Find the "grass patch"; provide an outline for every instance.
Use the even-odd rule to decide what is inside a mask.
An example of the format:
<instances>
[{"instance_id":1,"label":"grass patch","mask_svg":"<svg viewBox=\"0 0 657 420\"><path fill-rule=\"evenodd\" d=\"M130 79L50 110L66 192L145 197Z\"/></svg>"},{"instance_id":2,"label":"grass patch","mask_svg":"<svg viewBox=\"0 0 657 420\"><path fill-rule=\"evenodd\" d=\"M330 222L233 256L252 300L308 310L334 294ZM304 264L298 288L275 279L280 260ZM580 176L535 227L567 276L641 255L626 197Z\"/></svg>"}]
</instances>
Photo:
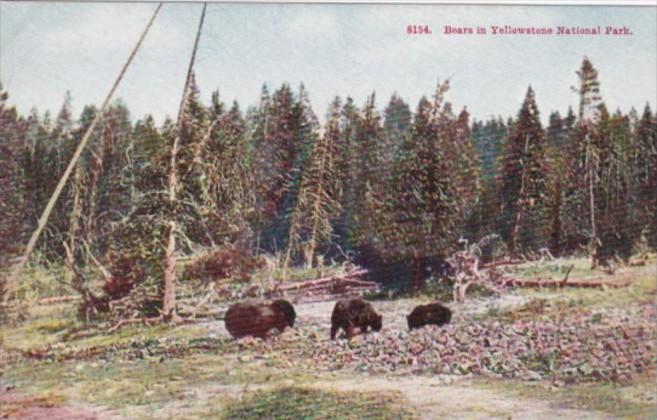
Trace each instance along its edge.
<instances>
[{"instance_id":1,"label":"grass patch","mask_svg":"<svg viewBox=\"0 0 657 420\"><path fill-rule=\"evenodd\" d=\"M571 266L573 267L569 275L569 279L583 278L588 277L595 276L602 273L595 270L591 270L591 263L590 259L584 258L564 258L551 261L535 261L513 266L502 266L503 270L517 277L525 279L538 278L549 279L547 278L559 279L563 279Z\"/></svg>"},{"instance_id":2,"label":"grass patch","mask_svg":"<svg viewBox=\"0 0 657 420\"><path fill-rule=\"evenodd\" d=\"M393 419L414 418L413 414L401 407L401 397L396 393L350 393L319 390L301 387L284 387L276 389L256 392L243 401L229 405L223 414L224 419L312 419L321 418L360 419L364 418L373 419Z\"/></svg>"},{"instance_id":3,"label":"grass patch","mask_svg":"<svg viewBox=\"0 0 657 420\"><path fill-rule=\"evenodd\" d=\"M579 288L566 288L558 290L521 289L520 293L531 298L538 298L554 300L573 301L580 306L595 309L600 309L616 307L623 307L633 304L646 304L654 302L657 292L657 278L655 264L638 267L627 267L618 271L614 276L630 277L632 284L627 287L603 289Z\"/></svg>"},{"instance_id":4,"label":"grass patch","mask_svg":"<svg viewBox=\"0 0 657 420\"><path fill-rule=\"evenodd\" d=\"M488 381L474 381L472 385L502 392L524 398L530 398L549 401L553 405L558 407L584 410L599 411L621 418L652 418L657 410L657 405L655 391L655 376L646 376L638 379L629 384L622 385L614 383L601 382L595 383L583 383L561 387L553 387L544 382L532 383L508 380Z\"/></svg>"},{"instance_id":5,"label":"grass patch","mask_svg":"<svg viewBox=\"0 0 657 420\"><path fill-rule=\"evenodd\" d=\"M296 378L307 379L307 374L294 368L280 369L273 367L264 368L260 362L240 363L234 354L225 354L197 353L183 358L146 357L138 360L122 360L118 359L85 361L74 361L57 363L42 361L23 360L11 366L3 366L1 374L2 382L15 386L16 390L26 395L42 396L56 393L68 399L119 409L131 406L144 406L164 403L184 399L186 389L208 384L217 385L235 385L268 383Z\"/></svg>"},{"instance_id":6,"label":"grass patch","mask_svg":"<svg viewBox=\"0 0 657 420\"><path fill-rule=\"evenodd\" d=\"M69 286L71 275L70 271L62 264L52 264L48 265L38 264L33 264L26 268L15 291L17 298L23 300L33 300L40 298L66 295L70 295L75 293L74 289Z\"/></svg>"}]
</instances>

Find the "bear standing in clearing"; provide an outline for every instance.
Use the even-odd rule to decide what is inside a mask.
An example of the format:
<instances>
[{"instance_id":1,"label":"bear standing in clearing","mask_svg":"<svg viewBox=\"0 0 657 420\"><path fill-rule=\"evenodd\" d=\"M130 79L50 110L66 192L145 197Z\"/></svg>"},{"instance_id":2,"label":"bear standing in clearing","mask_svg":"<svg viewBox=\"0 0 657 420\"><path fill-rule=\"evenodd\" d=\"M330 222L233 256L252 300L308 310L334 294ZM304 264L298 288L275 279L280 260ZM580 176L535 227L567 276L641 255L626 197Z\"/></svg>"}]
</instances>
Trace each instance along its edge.
<instances>
[{"instance_id":1,"label":"bear standing in clearing","mask_svg":"<svg viewBox=\"0 0 657 420\"><path fill-rule=\"evenodd\" d=\"M234 338L239 338L247 336L252 336L262 338L267 338L270 330L275 328L282 332L287 327L293 327L295 322L296 314L294 308L288 301L280 299L269 304L258 302L243 302L232 305L225 314L225 322L226 328Z\"/></svg>"},{"instance_id":2,"label":"bear standing in clearing","mask_svg":"<svg viewBox=\"0 0 657 420\"><path fill-rule=\"evenodd\" d=\"M411 314L407 316L408 326L410 330L422 327L426 325L434 325L441 326L451 322L452 311L450 309L438 302L432 303L415 307Z\"/></svg>"},{"instance_id":3,"label":"bear standing in clearing","mask_svg":"<svg viewBox=\"0 0 657 420\"><path fill-rule=\"evenodd\" d=\"M331 320L331 340L335 339L336 334L339 329L343 329L346 333L348 340L353 337L355 327L359 328L360 333L366 333L369 327L375 331L380 331L382 326L382 316L375 312L371 304L361 299L351 299L349 300L341 300L337 302L333 310Z\"/></svg>"}]
</instances>

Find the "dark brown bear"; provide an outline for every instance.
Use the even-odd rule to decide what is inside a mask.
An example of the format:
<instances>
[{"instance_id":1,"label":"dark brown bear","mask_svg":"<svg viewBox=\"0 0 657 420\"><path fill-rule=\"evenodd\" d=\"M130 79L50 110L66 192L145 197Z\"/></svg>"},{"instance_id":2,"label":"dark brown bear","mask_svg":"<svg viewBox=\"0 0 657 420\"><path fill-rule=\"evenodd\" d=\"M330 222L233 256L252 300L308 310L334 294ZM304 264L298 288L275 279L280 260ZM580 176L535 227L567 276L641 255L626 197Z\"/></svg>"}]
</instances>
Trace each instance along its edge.
<instances>
[{"instance_id":1,"label":"dark brown bear","mask_svg":"<svg viewBox=\"0 0 657 420\"><path fill-rule=\"evenodd\" d=\"M441 326L450 322L452 313L450 309L437 302L416 306L407 318L409 330L422 327L426 325L434 325Z\"/></svg>"},{"instance_id":2,"label":"dark brown bear","mask_svg":"<svg viewBox=\"0 0 657 420\"><path fill-rule=\"evenodd\" d=\"M370 303L360 299L351 299L349 300L341 300L337 302L333 310L331 320L331 339L335 339L336 334L341 327L346 332L348 340L352 338L354 334L354 328L358 327L361 333L366 333L369 327L376 331L380 331L382 326L382 316L376 313Z\"/></svg>"},{"instance_id":3,"label":"dark brown bear","mask_svg":"<svg viewBox=\"0 0 657 420\"><path fill-rule=\"evenodd\" d=\"M232 305L225 314L225 324L226 328L233 337L238 338L248 336L264 338L268 337L270 330L276 328L281 332L287 327L293 327L296 316L293 306L287 300L275 300L270 304L258 302L243 302Z\"/></svg>"}]
</instances>

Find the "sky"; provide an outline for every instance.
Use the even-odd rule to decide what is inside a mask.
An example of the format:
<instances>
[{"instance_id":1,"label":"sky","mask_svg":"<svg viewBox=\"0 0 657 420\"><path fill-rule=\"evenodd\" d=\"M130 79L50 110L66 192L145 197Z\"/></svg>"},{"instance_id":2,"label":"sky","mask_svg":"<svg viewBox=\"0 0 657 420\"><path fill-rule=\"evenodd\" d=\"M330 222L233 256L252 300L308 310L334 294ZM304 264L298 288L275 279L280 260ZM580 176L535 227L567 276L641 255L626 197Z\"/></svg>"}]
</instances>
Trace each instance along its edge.
<instances>
[{"instance_id":1,"label":"sky","mask_svg":"<svg viewBox=\"0 0 657 420\"><path fill-rule=\"evenodd\" d=\"M619 108L625 113L633 106L641 112L648 101L654 111L657 100L657 7L535 6L248 4L209 4L194 71L205 103L216 88L225 102L238 101L242 109L257 104L263 82L273 91L286 81L296 89L303 81L316 114L322 119L334 95L351 96L360 106L373 91L381 111L395 91L414 109L422 95L432 95L438 80L451 79L447 98L458 111L465 105L473 118L480 120L499 115L505 118L517 115L528 86L532 84L543 122L554 109L564 113L570 105L577 110L578 98L571 88L577 85L576 71L586 55L598 70L602 97L611 111ZM10 96L9 102L25 115L33 107L58 113L66 91L70 91L76 116L86 104L100 105L157 4L151 3L56 3L0 2L0 81ZM134 120L151 113L161 123L166 115L176 116L202 4L165 4L115 95L127 104ZM490 34L490 25L529 26L628 26L632 36L515 36ZM486 35L444 35L444 25L489 28ZM429 25L432 35L407 35L407 25Z\"/></svg>"}]
</instances>

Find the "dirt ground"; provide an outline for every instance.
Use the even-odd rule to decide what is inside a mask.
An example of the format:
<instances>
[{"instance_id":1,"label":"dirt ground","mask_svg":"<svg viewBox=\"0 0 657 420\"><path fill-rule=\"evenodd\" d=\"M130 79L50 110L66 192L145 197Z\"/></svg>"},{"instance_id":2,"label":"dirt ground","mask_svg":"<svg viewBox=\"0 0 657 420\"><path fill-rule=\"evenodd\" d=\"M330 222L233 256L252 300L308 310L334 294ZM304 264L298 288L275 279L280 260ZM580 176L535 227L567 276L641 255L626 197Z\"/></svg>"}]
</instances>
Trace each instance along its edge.
<instances>
[{"instance_id":1,"label":"dirt ground","mask_svg":"<svg viewBox=\"0 0 657 420\"><path fill-rule=\"evenodd\" d=\"M322 387L342 391L398 391L402 393L422 419L484 419L493 418L516 419L606 419L611 417L602 413L557 407L544 401L518 397L470 386L467 381L450 382L450 378L422 377L389 378L381 377L369 377L325 383L317 382L311 385L315 387Z\"/></svg>"},{"instance_id":2,"label":"dirt ground","mask_svg":"<svg viewBox=\"0 0 657 420\"><path fill-rule=\"evenodd\" d=\"M488 419L492 418L521 420L546 419L610 419L614 417L601 412L557 407L552 403L536 399L521 398L502 393L471 386L467 380L458 380L454 383L452 378L424 377L387 378L383 377L359 377L355 378L326 381L316 381L306 384L295 383L291 381L264 386L260 385L244 386L214 386L192 387L187 392L194 397L193 406L206 405L218 394L239 399L249 392L285 385L301 385L313 388L344 392L377 392L396 391L400 393L420 419ZM20 419L77 420L116 420L130 417L123 416L116 411L96 407L72 405L57 405L31 398L8 395L0 396L0 404L9 406L0 410L1 418ZM190 401L173 401L148 414L153 418L186 418L185 414L190 407Z\"/></svg>"}]
</instances>

